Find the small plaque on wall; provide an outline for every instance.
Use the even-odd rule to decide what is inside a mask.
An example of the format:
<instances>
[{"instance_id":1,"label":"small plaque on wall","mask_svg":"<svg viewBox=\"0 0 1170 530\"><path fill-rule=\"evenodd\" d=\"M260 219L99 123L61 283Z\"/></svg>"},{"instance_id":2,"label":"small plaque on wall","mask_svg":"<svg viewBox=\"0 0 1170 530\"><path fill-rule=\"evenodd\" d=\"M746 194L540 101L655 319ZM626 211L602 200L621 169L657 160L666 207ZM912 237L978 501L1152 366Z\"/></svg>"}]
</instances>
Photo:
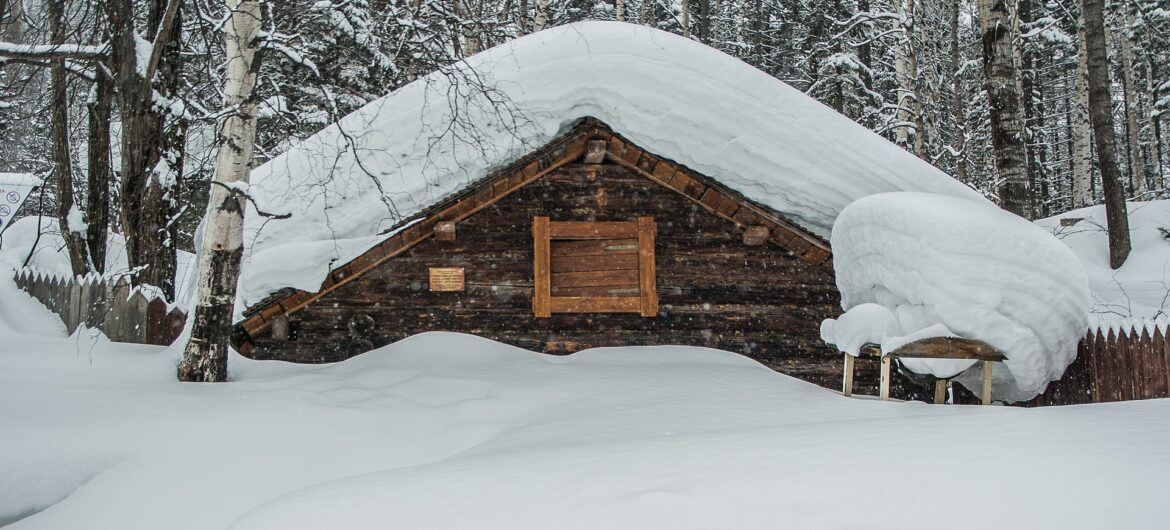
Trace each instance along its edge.
<instances>
[{"instance_id":1,"label":"small plaque on wall","mask_svg":"<svg viewBox=\"0 0 1170 530\"><path fill-rule=\"evenodd\" d=\"M429 269L429 281L430 291L446 292L465 291L464 274L464 268L460 267L433 267Z\"/></svg>"}]
</instances>

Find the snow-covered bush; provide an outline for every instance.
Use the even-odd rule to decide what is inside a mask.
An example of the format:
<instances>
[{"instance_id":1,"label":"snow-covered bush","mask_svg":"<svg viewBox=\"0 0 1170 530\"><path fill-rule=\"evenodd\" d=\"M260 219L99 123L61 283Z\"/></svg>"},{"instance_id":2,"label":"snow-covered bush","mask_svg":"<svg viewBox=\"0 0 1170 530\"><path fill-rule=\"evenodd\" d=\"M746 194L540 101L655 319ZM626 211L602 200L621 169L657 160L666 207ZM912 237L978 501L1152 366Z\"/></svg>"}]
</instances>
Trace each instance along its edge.
<instances>
[{"instance_id":1,"label":"snow-covered bush","mask_svg":"<svg viewBox=\"0 0 1170 530\"><path fill-rule=\"evenodd\" d=\"M871 341L892 348L918 338L953 335L985 341L1004 352L1009 360L996 367L993 381L996 398L1011 401L1027 400L1042 392L1050 381L1057 380L1076 357L1077 345L1087 329L1089 296L1086 272L1072 251L1045 230L985 202L918 192L896 192L871 195L846 206L834 224L831 237L837 281L846 315L836 321L826 321L821 330L825 340L846 349ZM913 371L949 377L973 364L909 359L903 363ZM885 317L872 303L889 310Z\"/></svg>"}]
</instances>

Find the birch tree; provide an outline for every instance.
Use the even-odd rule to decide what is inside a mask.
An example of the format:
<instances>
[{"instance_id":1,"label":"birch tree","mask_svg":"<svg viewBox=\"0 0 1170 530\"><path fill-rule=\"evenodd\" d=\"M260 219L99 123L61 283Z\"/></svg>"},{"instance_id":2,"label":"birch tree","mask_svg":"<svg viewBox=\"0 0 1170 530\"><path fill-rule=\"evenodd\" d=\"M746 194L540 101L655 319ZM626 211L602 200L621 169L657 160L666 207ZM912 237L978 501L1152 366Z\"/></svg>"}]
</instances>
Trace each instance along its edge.
<instances>
[{"instance_id":1,"label":"birch tree","mask_svg":"<svg viewBox=\"0 0 1170 530\"><path fill-rule=\"evenodd\" d=\"M1124 109L1128 159L1133 186L1134 195L1141 195L1149 189L1147 175L1140 144L1141 135L1138 123L1139 106L1140 102L1137 96L1136 76L1132 46L1129 28L1133 25L1132 15L1128 7L1122 5L1120 18L1121 26L1116 33L1121 53L1122 92Z\"/></svg>"},{"instance_id":2,"label":"birch tree","mask_svg":"<svg viewBox=\"0 0 1170 530\"><path fill-rule=\"evenodd\" d=\"M1072 183L1072 208L1080 208L1093 204L1092 187L1093 159L1092 154L1092 131L1089 118L1088 55L1085 46L1084 21L1082 15L1078 24L1079 33L1077 63L1074 75L1075 79L1073 99L1074 105L1072 116L1071 159Z\"/></svg>"},{"instance_id":3,"label":"birch tree","mask_svg":"<svg viewBox=\"0 0 1170 530\"><path fill-rule=\"evenodd\" d=\"M1102 188L1104 193L1109 240L1110 265L1114 270L1123 265L1130 251L1130 240L1124 188L1116 155L1109 60L1107 55L1104 19L1104 0L1082 0L1082 7L1084 23L1085 46L1087 53L1090 115L1101 172Z\"/></svg>"},{"instance_id":4,"label":"birch tree","mask_svg":"<svg viewBox=\"0 0 1170 530\"><path fill-rule=\"evenodd\" d=\"M198 290L191 335L178 368L178 377L181 381L202 382L226 381L228 341L243 248L243 229L245 190L249 179L255 134L257 104L252 95L259 67L258 47L261 13L258 0L225 0L230 14L224 29L226 60L226 76L224 92L224 108L231 111L225 120L220 138L215 173L205 220L205 231L200 250Z\"/></svg>"}]
</instances>

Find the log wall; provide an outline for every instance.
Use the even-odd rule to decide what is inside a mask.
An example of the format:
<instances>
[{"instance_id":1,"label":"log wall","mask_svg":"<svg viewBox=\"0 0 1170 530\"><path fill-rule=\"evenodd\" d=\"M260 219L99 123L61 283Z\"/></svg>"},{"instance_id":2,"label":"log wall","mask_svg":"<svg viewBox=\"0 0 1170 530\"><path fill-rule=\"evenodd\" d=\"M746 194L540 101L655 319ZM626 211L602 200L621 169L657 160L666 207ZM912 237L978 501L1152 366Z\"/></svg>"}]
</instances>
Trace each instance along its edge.
<instances>
[{"instance_id":1,"label":"log wall","mask_svg":"<svg viewBox=\"0 0 1170 530\"><path fill-rule=\"evenodd\" d=\"M836 351L819 340L819 322L839 314L839 297L831 272L773 244L746 246L741 229L682 196L618 165L570 164L519 190L458 224L455 241L426 240L290 316L291 340L275 340L267 333L253 338L254 358L331 363L421 332L441 330L470 333L533 350L561 354L599 346L673 344L704 346L740 352L777 370L831 388L839 388L842 361ZM654 216L658 228L655 255L659 311L655 318L635 314L555 314L546 319L533 316L533 253L532 218L545 215L554 220L631 221L640 216ZM429 267L464 267L466 276L464 292L431 292L428 287Z\"/></svg>"}]
</instances>

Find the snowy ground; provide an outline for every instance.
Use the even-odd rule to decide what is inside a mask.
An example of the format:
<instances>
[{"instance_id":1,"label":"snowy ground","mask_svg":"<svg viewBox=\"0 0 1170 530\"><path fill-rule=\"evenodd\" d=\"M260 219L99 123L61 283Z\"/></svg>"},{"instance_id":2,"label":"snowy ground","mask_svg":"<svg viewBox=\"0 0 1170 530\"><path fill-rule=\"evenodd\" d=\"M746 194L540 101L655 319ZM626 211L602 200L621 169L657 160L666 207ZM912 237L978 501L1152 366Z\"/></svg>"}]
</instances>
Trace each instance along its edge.
<instances>
[{"instance_id":1,"label":"snowy ground","mask_svg":"<svg viewBox=\"0 0 1170 530\"><path fill-rule=\"evenodd\" d=\"M1170 314L1170 243L1159 229L1164 228L1170 229L1170 200L1127 202L1133 249L1126 263L1116 271L1109 267L1105 213L1104 207L1099 205L1072 211L1035 222L1053 233L1074 251L1082 262L1088 275L1092 299L1091 314L1091 325L1108 325L1121 319L1134 318L1153 318ZM1082 219L1071 226L1060 226L1063 218Z\"/></svg>"},{"instance_id":2,"label":"snowy ground","mask_svg":"<svg viewBox=\"0 0 1170 530\"><path fill-rule=\"evenodd\" d=\"M851 399L771 371L745 358L721 351L680 347L594 349L566 357L546 356L463 335L427 333L333 366L301 366L232 358L233 382L215 385L175 383L173 355L157 348L62 337L60 327L41 307L0 277L0 520L18 528L208 529L221 528L726 528L1151 527L1163 524L1165 477L1170 476L1170 400L1040 409L944 406Z\"/></svg>"}]
</instances>

